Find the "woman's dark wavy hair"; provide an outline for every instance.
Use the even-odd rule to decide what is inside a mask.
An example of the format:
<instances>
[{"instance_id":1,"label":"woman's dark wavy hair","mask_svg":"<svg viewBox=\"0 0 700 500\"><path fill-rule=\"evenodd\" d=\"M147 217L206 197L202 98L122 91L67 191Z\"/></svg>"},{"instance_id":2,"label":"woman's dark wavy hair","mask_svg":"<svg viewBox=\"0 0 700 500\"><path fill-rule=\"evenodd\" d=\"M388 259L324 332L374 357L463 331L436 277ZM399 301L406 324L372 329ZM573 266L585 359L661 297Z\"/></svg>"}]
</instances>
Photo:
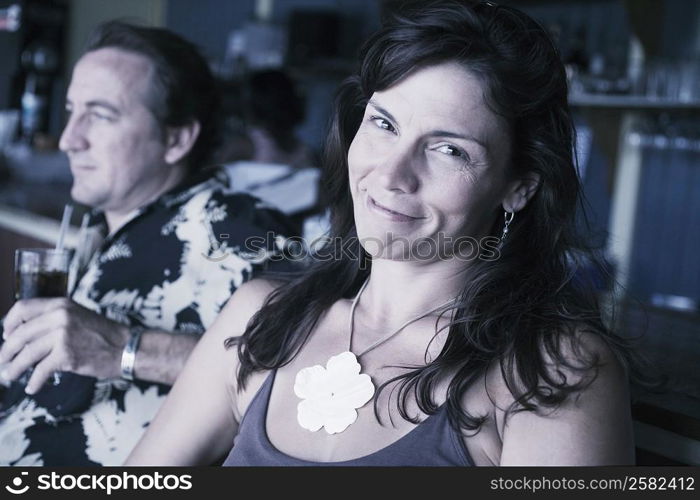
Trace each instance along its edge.
<instances>
[{"instance_id":1,"label":"woman's dark wavy hair","mask_svg":"<svg viewBox=\"0 0 700 500\"><path fill-rule=\"evenodd\" d=\"M200 170L212 164L215 152L221 142L222 128L222 119L219 112L221 98L214 78L205 59L193 44L171 31L165 29L134 25L120 20L113 20L98 25L92 33L86 45L85 53L103 48L116 48L135 53L145 57L151 61L155 70L155 77L151 91L149 107L162 127L176 127L185 125L194 120L198 121L201 129L196 141L185 160L190 171Z\"/></svg>"},{"instance_id":2,"label":"woman's dark wavy hair","mask_svg":"<svg viewBox=\"0 0 700 500\"><path fill-rule=\"evenodd\" d=\"M500 363L500 371L515 400L507 412L553 408L594 380L601 361L581 343L578 333L591 332L603 339L626 369L635 364L625 340L612 333L603 322L596 295L582 270L595 259L577 234L576 214L581 190L573 153L574 130L567 102L567 80L559 55L543 28L523 13L509 7L444 0L432 2L396 14L362 46L360 73L345 81L337 95L325 151L325 193L331 213L331 236L350 240L356 233L347 169L347 152L362 118L365 105L374 92L385 90L420 68L446 62L457 62L486 82L488 105L509 122L512 141L510 167L515 177L534 172L540 175L540 187L524 209L517 213L499 259L473 261L453 313L447 340L439 355L424 366L413 367L382 385L399 382L399 412L404 419L418 421L405 410L410 397L415 397L421 411L430 414L438 410L430 392L444 375L455 373L449 385L446 404L453 425L476 432L486 417L472 414L462 408L462 395L495 363ZM291 361L307 340L323 312L340 299L354 297L371 270L371 261L355 238L347 253L331 261L314 263L306 273L289 280L270 295L241 337L227 339L227 347L237 345L241 362L237 377L241 389L252 372L278 368ZM492 236L501 236L503 212L493 214ZM562 369L551 370L552 363L581 375L567 379Z\"/></svg>"}]
</instances>

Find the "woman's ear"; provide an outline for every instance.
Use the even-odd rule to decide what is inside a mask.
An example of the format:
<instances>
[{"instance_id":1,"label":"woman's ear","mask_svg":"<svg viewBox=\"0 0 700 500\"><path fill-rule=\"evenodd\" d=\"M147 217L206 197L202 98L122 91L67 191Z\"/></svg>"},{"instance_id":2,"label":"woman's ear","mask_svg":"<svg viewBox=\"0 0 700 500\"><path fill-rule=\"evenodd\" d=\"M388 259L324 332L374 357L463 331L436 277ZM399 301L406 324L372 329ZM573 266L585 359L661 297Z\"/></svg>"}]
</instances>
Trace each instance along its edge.
<instances>
[{"instance_id":1,"label":"woman's ear","mask_svg":"<svg viewBox=\"0 0 700 500\"><path fill-rule=\"evenodd\" d=\"M511 182L508 188L507 193L503 201L503 207L505 211L512 212L517 212L523 209L536 192L540 184L540 175L535 172L530 172L524 176Z\"/></svg>"},{"instance_id":2,"label":"woman's ear","mask_svg":"<svg viewBox=\"0 0 700 500\"><path fill-rule=\"evenodd\" d=\"M167 148L165 154L165 161L169 164L175 164L182 160L192 149L200 133L201 127L198 121L194 120L185 125L177 127L168 127L166 134Z\"/></svg>"}]
</instances>

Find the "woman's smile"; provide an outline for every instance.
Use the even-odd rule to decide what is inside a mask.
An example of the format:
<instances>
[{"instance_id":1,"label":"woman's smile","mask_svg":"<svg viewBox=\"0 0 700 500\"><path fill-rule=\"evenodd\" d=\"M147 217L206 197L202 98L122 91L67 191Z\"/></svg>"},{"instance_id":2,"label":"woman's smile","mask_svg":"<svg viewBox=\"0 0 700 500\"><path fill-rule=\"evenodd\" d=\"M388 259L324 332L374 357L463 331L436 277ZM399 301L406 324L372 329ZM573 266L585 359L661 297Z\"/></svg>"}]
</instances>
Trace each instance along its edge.
<instances>
[{"instance_id":1,"label":"woman's smile","mask_svg":"<svg viewBox=\"0 0 700 500\"><path fill-rule=\"evenodd\" d=\"M378 202L368 194L366 196L366 205L368 209L382 217L395 222L412 222L418 220L425 219L425 217L420 217L414 216L404 213L404 209L394 209Z\"/></svg>"}]
</instances>

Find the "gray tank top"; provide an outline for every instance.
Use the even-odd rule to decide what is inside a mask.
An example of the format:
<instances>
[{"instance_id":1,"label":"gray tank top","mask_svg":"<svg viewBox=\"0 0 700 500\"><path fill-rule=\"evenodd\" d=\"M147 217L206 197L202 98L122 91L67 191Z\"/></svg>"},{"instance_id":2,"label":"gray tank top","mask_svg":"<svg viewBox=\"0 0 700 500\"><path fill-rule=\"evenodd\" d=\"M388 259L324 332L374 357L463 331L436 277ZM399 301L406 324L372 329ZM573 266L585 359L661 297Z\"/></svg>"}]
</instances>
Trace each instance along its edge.
<instances>
[{"instance_id":1,"label":"gray tank top","mask_svg":"<svg viewBox=\"0 0 700 500\"><path fill-rule=\"evenodd\" d=\"M472 466L473 464L462 438L449 423L446 406L442 404L437 413L429 416L408 433L387 447L365 456L350 460L334 462L313 462L292 457L276 449L268 438L265 426L268 405L275 373L272 371L254 397L241 421L235 445L224 462L223 466Z\"/></svg>"}]
</instances>

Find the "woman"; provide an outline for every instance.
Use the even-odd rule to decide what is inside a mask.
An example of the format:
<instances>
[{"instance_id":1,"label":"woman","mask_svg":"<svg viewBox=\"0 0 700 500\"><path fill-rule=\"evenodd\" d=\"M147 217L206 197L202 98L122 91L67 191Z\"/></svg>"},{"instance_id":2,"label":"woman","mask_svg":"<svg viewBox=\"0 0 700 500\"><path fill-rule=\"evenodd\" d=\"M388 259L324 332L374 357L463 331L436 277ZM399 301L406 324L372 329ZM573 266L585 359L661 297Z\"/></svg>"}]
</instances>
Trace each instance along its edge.
<instances>
[{"instance_id":1,"label":"woman","mask_svg":"<svg viewBox=\"0 0 700 500\"><path fill-rule=\"evenodd\" d=\"M203 464L225 457L229 465L593 465L633 463L633 444L623 342L604 326L595 300L576 270L583 251L575 238L574 217L580 186L572 160L572 125L568 109L565 71L543 28L515 9L442 0L396 17L365 44L360 72L341 87L327 146L328 194L332 213L333 259L324 254L304 276L286 282L254 281L239 288L217 321L200 342L155 422L130 457L129 464Z\"/></svg>"}]
</instances>

